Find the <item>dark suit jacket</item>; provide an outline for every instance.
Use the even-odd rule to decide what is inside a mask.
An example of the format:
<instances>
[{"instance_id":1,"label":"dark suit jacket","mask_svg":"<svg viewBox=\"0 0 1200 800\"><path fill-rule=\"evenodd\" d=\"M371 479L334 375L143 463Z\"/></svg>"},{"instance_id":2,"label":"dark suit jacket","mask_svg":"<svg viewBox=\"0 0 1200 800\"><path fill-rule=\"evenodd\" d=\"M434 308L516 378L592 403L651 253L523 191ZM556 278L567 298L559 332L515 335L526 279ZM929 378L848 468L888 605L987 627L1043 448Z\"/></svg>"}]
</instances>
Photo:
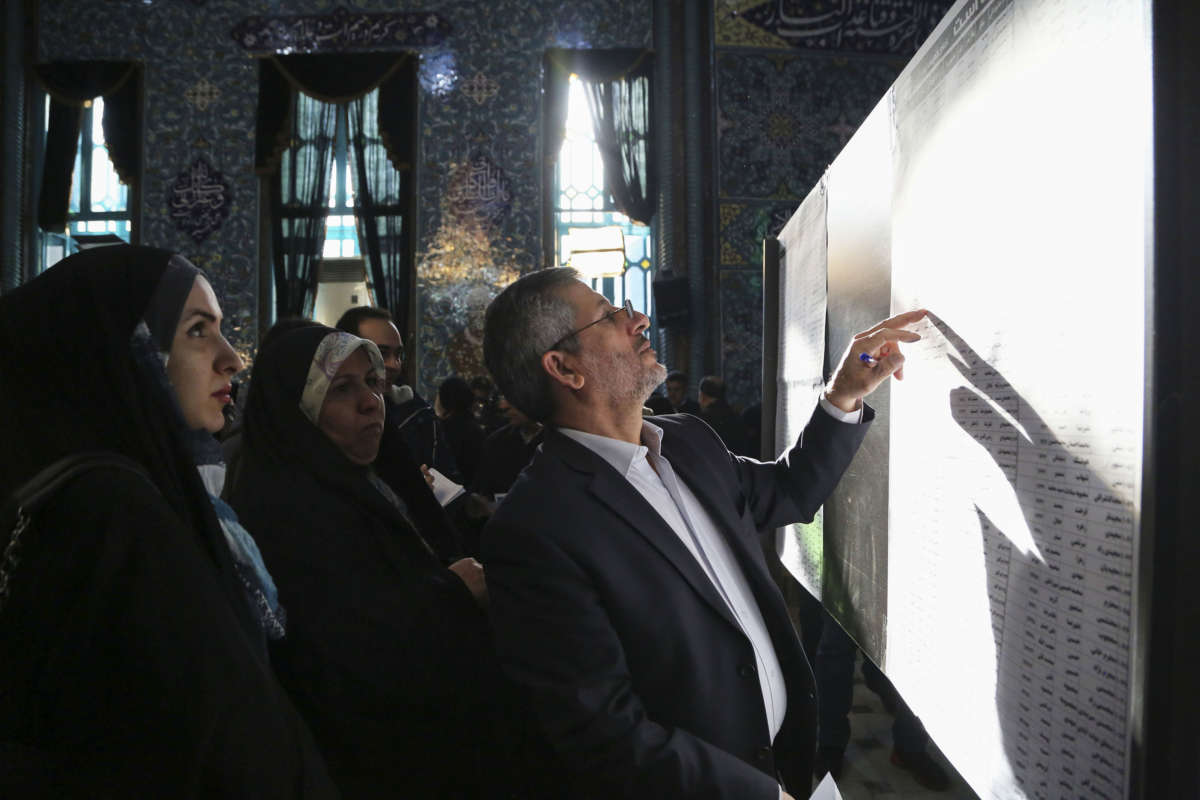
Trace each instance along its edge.
<instances>
[{"instance_id":1,"label":"dark suit jacket","mask_svg":"<svg viewBox=\"0 0 1200 800\"><path fill-rule=\"evenodd\" d=\"M690 398L686 398L681 406L677 408L673 406L668 398L662 395L653 395L647 399L646 404L656 414L686 413L698 416L702 412L697 402Z\"/></svg>"},{"instance_id":2,"label":"dark suit jacket","mask_svg":"<svg viewBox=\"0 0 1200 800\"><path fill-rule=\"evenodd\" d=\"M386 424L399 431L413 459L418 465L423 464L436 469L456 482L462 482L462 476L449 443L446 439L442 426L433 409L424 399L410 392L393 393L385 394ZM407 400L398 403L393 401L397 395L402 396L412 394Z\"/></svg>"},{"instance_id":3,"label":"dark suit jacket","mask_svg":"<svg viewBox=\"0 0 1200 800\"><path fill-rule=\"evenodd\" d=\"M785 676L789 709L776 741L771 743L752 647L702 569L668 525L627 480L596 454L551 428L542 450L500 505L484 533L484 556L491 600L491 615L502 663L510 676L530 691L543 727L573 776L572 794L594 797L651 798L777 798L777 776L799 796L807 796L815 741L816 707L813 676L779 592L768 573L758 532L811 518L837 482L861 442L867 426L842 424L818 409L795 447L776 463L763 463L731 455L704 422L682 414L653 419L664 430L663 455L698 497L728 539L761 610Z\"/></svg>"},{"instance_id":4,"label":"dark suit jacket","mask_svg":"<svg viewBox=\"0 0 1200 800\"><path fill-rule=\"evenodd\" d=\"M729 450L735 454L742 455L752 454L747 445L746 430L741 418L724 400L714 401L698 415L715 431Z\"/></svg>"}]
</instances>

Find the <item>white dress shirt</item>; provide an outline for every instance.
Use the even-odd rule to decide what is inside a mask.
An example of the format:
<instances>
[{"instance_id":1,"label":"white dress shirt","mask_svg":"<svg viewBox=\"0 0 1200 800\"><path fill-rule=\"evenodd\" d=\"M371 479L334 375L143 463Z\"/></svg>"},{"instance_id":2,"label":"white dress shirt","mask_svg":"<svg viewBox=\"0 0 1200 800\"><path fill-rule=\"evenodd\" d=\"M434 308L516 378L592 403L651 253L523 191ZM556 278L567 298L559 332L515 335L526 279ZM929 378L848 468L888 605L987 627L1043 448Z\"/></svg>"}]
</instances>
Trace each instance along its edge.
<instances>
[{"instance_id":1,"label":"white dress shirt","mask_svg":"<svg viewBox=\"0 0 1200 800\"><path fill-rule=\"evenodd\" d=\"M560 428L562 433L593 451L607 462L635 488L659 514L697 561L750 641L753 648L771 741L777 736L787 709L787 692L780 665L760 610L746 579L727 541L712 518L689 487L677 478L670 464L661 454L662 429L644 420L640 445L568 428ZM822 396L819 403L826 412L843 422L856 423L861 420L861 410L848 413L834 407Z\"/></svg>"},{"instance_id":2,"label":"white dress shirt","mask_svg":"<svg viewBox=\"0 0 1200 800\"><path fill-rule=\"evenodd\" d=\"M782 670L760 610L746 579L728 543L707 511L689 487L677 478L670 464L661 454L662 428L644 420L640 445L564 427L561 432L600 456L628 481L659 514L697 561L749 640L753 649L771 742L778 733L787 710L787 692ZM852 424L861 422L862 410L847 413L832 405L822 396L819 401L822 409L840 421Z\"/></svg>"},{"instance_id":3,"label":"white dress shirt","mask_svg":"<svg viewBox=\"0 0 1200 800\"><path fill-rule=\"evenodd\" d=\"M643 422L642 440L645 444L639 445L567 428L560 429L563 434L587 447L613 466L651 505L679 538L706 574L753 646L771 741L777 734L786 711L786 689L781 669L762 616L744 575L728 543L711 517L689 487L677 478L669 463L661 454L662 429L649 422Z\"/></svg>"}]
</instances>

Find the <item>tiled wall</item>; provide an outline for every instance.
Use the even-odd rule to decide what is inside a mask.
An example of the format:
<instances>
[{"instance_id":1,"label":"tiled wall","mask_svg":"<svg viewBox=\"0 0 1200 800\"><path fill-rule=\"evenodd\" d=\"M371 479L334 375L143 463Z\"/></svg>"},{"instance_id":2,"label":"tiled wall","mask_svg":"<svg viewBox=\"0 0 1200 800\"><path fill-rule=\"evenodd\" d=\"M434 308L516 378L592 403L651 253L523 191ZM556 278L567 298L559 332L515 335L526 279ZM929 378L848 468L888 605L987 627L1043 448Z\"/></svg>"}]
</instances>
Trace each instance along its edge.
<instances>
[{"instance_id":1,"label":"tiled wall","mask_svg":"<svg viewBox=\"0 0 1200 800\"><path fill-rule=\"evenodd\" d=\"M426 391L448 373L478 374L482 311L500 284L541 263L541 58L546 47L639 47L651 45L652 0L208 0L41 0L39 45L41 59L138 59L145 68L145 172L143 192L143 242L184 252L212 275L230 323L231 340L245 353L252 353L257 325L257 179L253 172L257 65L232 32L253 16L293 23L299 14L329 21L361 14L390 14L389 38L370 49L405 49L419 20L401 23L395 18L421 11L436 15L439 34L421 47L421 142L417 230L419 390ZM761 240L779 229L946 8L950 0L771 0L713 0L716 55L714 76L718 229L711 244L719 254L721 364L734 404L745 405L758 400L761 324Z\"/></svg>"},{"instance_id":2,"label":"tiled wall","mask_svg":"<svg viewBox=\"0 0 1200 800\"><path fill-rule=\"evenodd\" d=\"M41 0L39 42L41 59L137 59L145 62L145 152L142 242L182 251L212 275L230 325L231 340L246 354L253 350L257 325L257 180L253 170L257 67L231 31L251 17L276 18L370 14L408 15L415 11L435 12L441 24L437 43L421 45L421 154L419 167L418 272L419 376L423 392L449 373L478 374L482 312L497 288L523 270L541 265L541 176L540 141L542 52L549 47L642 47L651 44L651 0L347 0L337 4L324 0ZM405 49L405 37L422 23L391 20L386 41L372 43L370 50Z\"/></svg>"},{"instance_id":3,"label":"tiled wall","mask_svg":"<svg viewBox=\"0 0 1200 800\"><path fill-rule=\"evenodd\" d=\"M721 313L721 368L732 404L745 406L760 400L762 295L761 248L764 236L775 236L950 5L950 0L856 0L834 3L823 0L714 0L717 168L719 281Z\"/></svg>"}]
</instances>

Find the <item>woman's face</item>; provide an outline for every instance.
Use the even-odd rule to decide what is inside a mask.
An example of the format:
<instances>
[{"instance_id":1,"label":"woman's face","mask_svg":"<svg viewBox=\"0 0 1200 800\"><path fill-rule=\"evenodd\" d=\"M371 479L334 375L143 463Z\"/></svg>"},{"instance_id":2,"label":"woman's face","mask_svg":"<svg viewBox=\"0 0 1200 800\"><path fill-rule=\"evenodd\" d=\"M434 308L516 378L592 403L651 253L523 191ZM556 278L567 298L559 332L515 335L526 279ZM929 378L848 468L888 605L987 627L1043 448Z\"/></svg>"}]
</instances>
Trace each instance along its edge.
<instances>
[{"instance_id":1,"label":"woman's face","mask_svg":"<svg viewBox=\"0 0 1200 800\"><path fill-rule=\"evenodd\" d=\"M326 393L318 419L318 426L350 461L358 465L371 464L377 456L382 434L385 414L383 401L384 377L375 371L365 350L359 347L345 360L332 380Z\"/></svg>"},{"instance_id":2,"label":"woman's face","mask_svg":"<svg viewBox=\"0 0 1200 800\"><path fill-rule=\"evenodd\" d=\"M187 298L174 335L167 364L167 376L173 387L185 421L189 428L200 429L215 433L225 425L223 408L231 402L231 377L243 367L242 361L220 332L221 311L214 292L205 277L197 276Z\"/></svg>"}]
</instances>

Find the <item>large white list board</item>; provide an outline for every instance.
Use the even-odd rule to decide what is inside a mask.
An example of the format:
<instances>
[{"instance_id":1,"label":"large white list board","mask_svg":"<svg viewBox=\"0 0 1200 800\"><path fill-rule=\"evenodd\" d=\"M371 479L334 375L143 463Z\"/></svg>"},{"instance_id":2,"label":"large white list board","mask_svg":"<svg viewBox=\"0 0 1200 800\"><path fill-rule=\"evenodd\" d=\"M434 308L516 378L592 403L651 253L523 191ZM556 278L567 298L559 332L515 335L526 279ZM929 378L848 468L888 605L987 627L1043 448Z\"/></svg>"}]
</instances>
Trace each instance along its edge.
<instances>
[{"instance_id":1,"label":"large white list board","mask_svg":"<svg viewBox=\"0 0 1200 800\"><path fill-rule=\"evenodd\" d=\"M1151 128L1148 4L1143 0L963 0L953 8L825 175L819 210L806 201L781 237L781 285L827 279L827 296L804 308L780 307L780 319L828 317L828 352L837 359L854 333L893 313L929 308L920 343L906 349L905 379L870 398L880 418L829 504L819 536L791 529L781 535L784 564L814 592L889 676L957 769L983 798L1126 797L1130 754L1132 611L1141 496ZM795 325L780 325L780 376L809 368L815 355L796 356ZM800 411L779 392L776 429L796 430ZM825 253L813 253L814 236L827 239ZM799 302L785 291L780 304Z\"/></svg>"}]
</instances>

